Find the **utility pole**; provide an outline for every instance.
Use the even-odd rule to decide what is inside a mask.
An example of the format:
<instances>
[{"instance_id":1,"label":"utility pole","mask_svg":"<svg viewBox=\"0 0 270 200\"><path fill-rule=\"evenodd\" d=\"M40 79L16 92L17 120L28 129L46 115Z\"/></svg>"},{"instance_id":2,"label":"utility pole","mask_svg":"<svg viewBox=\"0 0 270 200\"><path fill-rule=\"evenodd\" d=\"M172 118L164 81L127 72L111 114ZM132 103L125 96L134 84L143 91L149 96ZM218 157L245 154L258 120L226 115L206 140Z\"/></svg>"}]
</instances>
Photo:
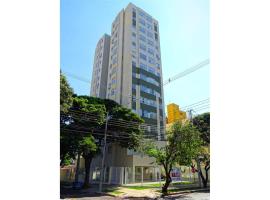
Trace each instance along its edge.
<instances>
[{"instance_id":1,"label":"utility pole","mask_svg":"<svg viewBox=\"0 0 270 200\"><path fill-rule=\"evenodd\" d=\"M75 188L78 187L79 172L80 164L80 152L78 152L77 159L76 169L75 180L75 184L74 182L75 186L74 185Z\"/></svg>"},{"instance_id":2,"label":"utility pole","mask_svg":"<svg viewBox=\"0 0 270 200\"><path fill-rule=\"evenodd\" d=\"M196 158L196 161L198 170L196 171L198 171L198 175L199 187L202 187L201 179L200 175L201 171L201 166L200 165L199 158ZM191 108L188 112L190 117L191 124L193 125L193 118L192 114L193 110Z\"/></svg>"},{"instance_id":3,"label":"utility pole","mask_svg":"<svg viewBox=\"0 0 270 200\"><path fill-rule=\"evenodd\" d=\"M101 169L100 179L99 188L99 193L103 192L102 191L102 184L104 172L104 165L105 157L106 145L107 133L107 129L109 117L109 113L107 112L106 118L106 122L104 135L104 139L103 152L102 158Z\"/></svg>"}]
</instances>

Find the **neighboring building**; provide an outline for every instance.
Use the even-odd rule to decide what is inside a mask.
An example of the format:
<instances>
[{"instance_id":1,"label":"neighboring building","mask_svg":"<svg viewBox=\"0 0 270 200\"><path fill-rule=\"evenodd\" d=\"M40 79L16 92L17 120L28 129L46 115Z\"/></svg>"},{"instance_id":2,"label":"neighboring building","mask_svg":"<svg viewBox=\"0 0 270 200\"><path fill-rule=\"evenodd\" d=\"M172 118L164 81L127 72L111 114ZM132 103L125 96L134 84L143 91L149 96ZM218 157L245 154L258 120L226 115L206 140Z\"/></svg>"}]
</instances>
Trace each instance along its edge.
<instances>
[{"instance_id":1,"label":"neighboring building","mask_svg":"<svg viewBox=\"0 0 270 200\"><path fill-rule=\"evenodd\" d=\"M103 35L103 36L98 42L96 47L94 61L92 75L91 89L90 94L91 96L98 97L104 99L106 98L107 76L108 78L108 67L110 48L110 36L106 34Z\"/></svg>"},{"instance_id":2,"label":"neighboring building","mask_svg":"<svg viewBox=\"0 0 270 200\"><path fill-rule=\"evenodd\" d=\"M91 90L93 95L95 90L100 92L95 95L101 97L101 91L106 91L106 98L114 100L123 106L131 109L143 118L148 127L145 134L149 135L156 139L159 146L165 145L164 139L165 135L165 125L166 121L165 116L164 102L162 81L162 71L158 21L144 11L130 2L127 7L118 14L112 24L110 45L107 45L110 49L109 61L107 75L107 89L95 84L98 79L96 74L93 74L92 81L93 85ZM114 144L109 146L107 149L105 164L106 168L104 181L108 183L124 184L145 181L157 181L161 174L160 168L154 164L154 159L134 152ZM92 181L99 181L101 157L100 156L93 159L90 175ZM96 55L100 51L97 46ZM100 69L105 71L106 67Z\"/></svg>"},{"instance_id":3,"label":"neighboring building","mask_svg":"<svg viewBox=\"0 0 270 200\"><path fill-rule=\"evenodd\" d=\"M186 112L180 110L179 106L176 104L172 103L167 105L168 121L167 123L170 124L178 121L182 122L183 120L187 120L187 117Z\"/></svg>"}]
</instances>

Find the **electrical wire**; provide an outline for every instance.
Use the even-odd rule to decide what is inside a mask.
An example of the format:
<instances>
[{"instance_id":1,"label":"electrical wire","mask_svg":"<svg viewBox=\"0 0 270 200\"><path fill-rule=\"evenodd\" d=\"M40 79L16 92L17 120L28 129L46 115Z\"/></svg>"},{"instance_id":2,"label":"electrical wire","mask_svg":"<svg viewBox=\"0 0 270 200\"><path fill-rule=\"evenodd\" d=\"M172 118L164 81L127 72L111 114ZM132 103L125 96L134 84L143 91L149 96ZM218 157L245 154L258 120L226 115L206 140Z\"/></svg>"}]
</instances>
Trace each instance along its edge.
<instances>
[{"instance_id":1,"label":"electrical wire","mask_svg":"<svg viewBox=\"0 0 270 200\"><path fill-rule=\"evenodd\" d=\"M209 59L207 59L194 66L189 68L182 72L176 75L171 78L170 78L163 83L163 87L164 86L170 83L175 80L185 76L205 66L209 64Z\"/></svg>"}]
</instances>

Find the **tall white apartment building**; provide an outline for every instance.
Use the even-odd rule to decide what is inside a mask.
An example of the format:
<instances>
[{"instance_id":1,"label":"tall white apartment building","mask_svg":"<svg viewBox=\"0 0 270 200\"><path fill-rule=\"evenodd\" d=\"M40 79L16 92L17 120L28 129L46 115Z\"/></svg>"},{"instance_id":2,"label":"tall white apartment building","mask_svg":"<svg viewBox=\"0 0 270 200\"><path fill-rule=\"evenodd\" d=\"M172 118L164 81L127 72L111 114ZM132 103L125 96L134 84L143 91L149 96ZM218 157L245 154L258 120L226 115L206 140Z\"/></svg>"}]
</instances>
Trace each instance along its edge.
<instances>
[{"instance_id":1,"label":"tall white apartment building","mask_svg":"<svg viewBox=\"0 0 270 200\"><path fill-rule=\"evenodd\" d=\"M107 78L108 74L108 67L110 48L110 36L106 34L104 34L100 39L97 44L95 51L95 55L94 60L92 75L91 88L90 95L96 97L102 98L105 99L106 97Z\"/></svg>"},{"instance_id":2,"label":"tall white apartment building","mask_svg":"<svg viewBox=\"0 0 270 200\"><path fill-rule=\"evenodd\" d=\"M107 98L114 100L124 106L130 108L141 116L145 121L145 123L152 125L147 134L154 136L159 140L163 139L164 135L165 119L164 101L162 81L162 69L160 48L159 27L158 21L141 9L130 3L127 7L120 12L112 23L111 35L110 53L107 86Z\"/></svg>"},{"instance_id":3,"label":"tall white apartment building","mask_svg":"<svg viewBox=\"0 0 270 200\"><path fill-rule=\"evenodd\" d=\"M144 134L156 139L158 144L162 145L165 133L165 115L163 89L162 70L160 47L159 26L158 21L141 9L130 3L126 8L119 12L112 24L110 44L108 45L104 37L99 42L96 49L92 80L91 95L103 98L105 93L107 99L111 99L117 102L123 106L131 109L143 118L148 126L148 130ZM133 152L114 144L107 148L105 163L106 168L104 181L108 183L124 184L145 181L157 181L161 173L159 168L154 164L154 159ZM100 172L101 157L95 157L92 162L90 173L91 181L98 181ZM106 64L104 52L108 51L104 48L109 48L108 66ZM102 75L98 78L98 74L102 74L102 69L107 76L106 81ZM107 86L103 87L107 80Z\"/></svg>"}]
</instances>

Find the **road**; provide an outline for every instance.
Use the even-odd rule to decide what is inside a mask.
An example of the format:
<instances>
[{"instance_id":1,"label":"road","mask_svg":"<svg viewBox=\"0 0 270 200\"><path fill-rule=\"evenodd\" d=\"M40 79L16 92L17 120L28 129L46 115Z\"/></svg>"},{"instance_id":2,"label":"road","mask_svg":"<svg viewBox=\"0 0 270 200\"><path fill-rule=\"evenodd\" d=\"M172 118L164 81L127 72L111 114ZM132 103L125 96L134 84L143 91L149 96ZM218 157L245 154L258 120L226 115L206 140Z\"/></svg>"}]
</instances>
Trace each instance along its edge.
<instances>
[{"instance_id":1,"label":"road","mask_svg":"<svg viewBox=\"0 0 270 200\"><path fill-rule=\"evenodd\" d=\"M162 199L167 200L210 200L210 193L208 192L199 192L197 193L190 193L178 195L174 195L168 196Z\"/></svg>"},{"instance_id":2,"label":"road","mask_svg":"<svg viewBox=\"0 0 270 200\"><path fill-rule=\"evenodd\" d=\"M141 197L133 198L127 198L113 197L107 196L95 197L91 197L73 198L67 198L66 200L87 200L130 200L128 199L133 200L210 200L210 193L208 192L197 192L195 193L188 193L184 194L172 195L162 198L153 199L149 198L139 198Z\"/></svg>"}]
</instances>

